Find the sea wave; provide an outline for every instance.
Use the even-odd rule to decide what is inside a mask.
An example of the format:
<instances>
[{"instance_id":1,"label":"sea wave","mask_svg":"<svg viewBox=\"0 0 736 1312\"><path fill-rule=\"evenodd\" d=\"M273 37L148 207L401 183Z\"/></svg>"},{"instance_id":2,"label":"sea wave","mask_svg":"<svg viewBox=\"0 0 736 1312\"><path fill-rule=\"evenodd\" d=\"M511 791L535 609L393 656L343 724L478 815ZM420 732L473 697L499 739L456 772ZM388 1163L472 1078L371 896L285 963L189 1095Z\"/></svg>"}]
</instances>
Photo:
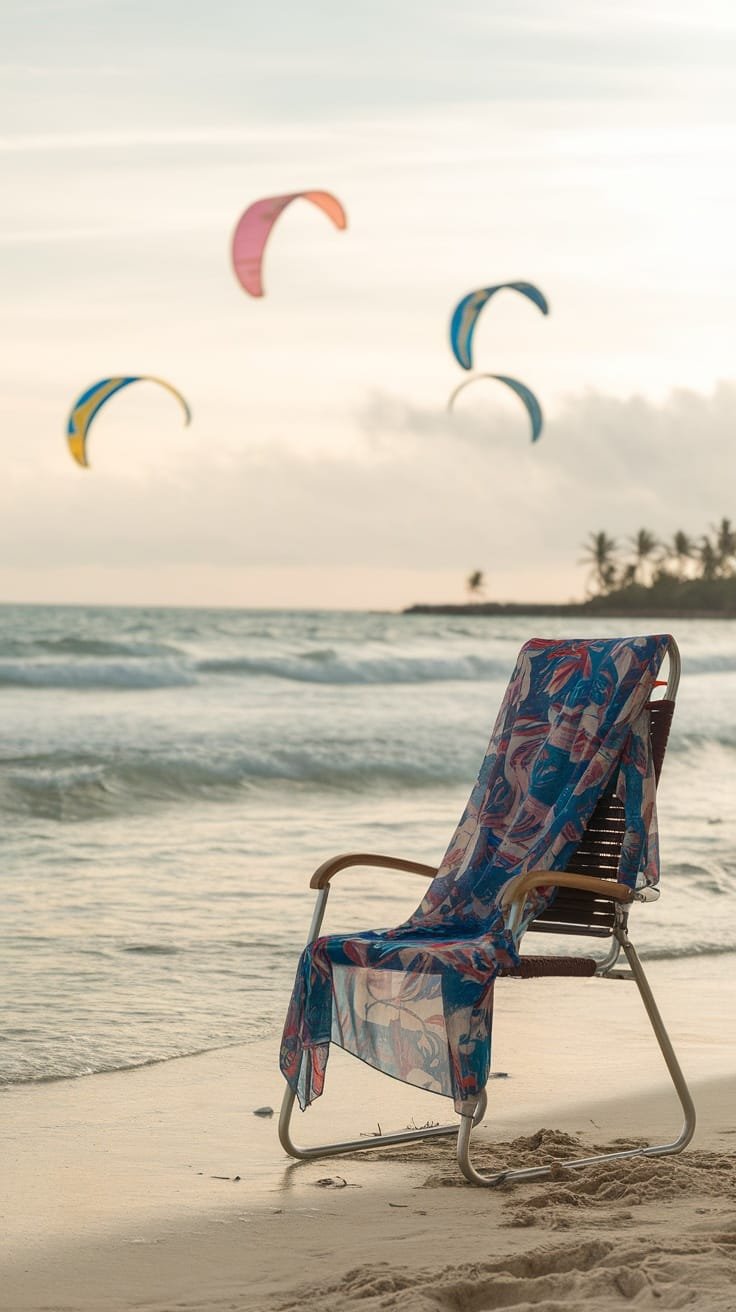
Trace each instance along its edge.
<instances>
[{"instance_id":1,"label":"sea wave","mask_svg":"<svg viewBox=\"0 0 736 1312\"><path fill-rule=\"evenodd\" d=\"M726 674L736 672L736 654L727 651L719 652L712 651L702 655L688 654L683 663L683 677L690 677L696 675Z\"/></svg>"},{"instance_id":2,"label":"sea wave","mask_svg":"<svg viewBox=\"0 0 736 1312\"><path fill-rule=\"evenodd\" d=\"M339 654L330 648L310 649L293 655L237 656L195 660L174 649L151 647L150 652L109 644L79 644L76 652L64 647L65 655L76 654L79 659L0 660L0 686L45 689L107 689L132 690L187 686L212 678L254 679L263 677L301 683L344 685L418 684L450 681L481 682L508 677L508 662L469 655L423 657L402 655L384 656Z\"/></svg>"},{"instance_id":3,"label":"sea wave","mask_svg":"<svg viewBox=\"0 0 736 1312\"><path fill-rule=\"evenodd\" d=\"M403 684L454 681L484 681L506 678L509 672L508 660L482 658L472 654L447 656L407 656L339 655L331 649L321 649L288 656L252 657L247 656L204 660L196 666L200 672L218 676L265 676L299 682L331 684Z\"/></svg>"},{"instance_id":4,"label":"sea wave","mask_svg":"<svg viewBox=\"0 0 736 1312\"><path fill-rule=\"evenodd\" d=\"M180 649L167 643L85 637L73 633L54 638L38 637L31 639L20 639L7 634L0 637L0 657L23 657L32 659L38 655L96 657L130 657L144 659L148 657L182 655Z\"/></svg>"},{"instance_id":5,"label":"sea wave","mask_svg":"<svg viewBox=\"0 0 736 1312\"><path fill-rule=\"evenodd\" d=\"M334 738L327 733L289 743L276 736L258 746L241 741L237 734L212 733L211 738L163 742L156 750L147 750L132 739L108 751L105 747L63 748L0 756L0 812L62 820L83 820L193 802L232 802L239 794L260 790L270 794L289 786L329 795L369 791L373 794L472 784L478 764L475 744L461 734L438 750L434 736L426 733L415 738L385 737L367 731L365 736ZM736 751L736 731L727 730L714 737L673 734L670 744L671 761L694 760L703 751L715 748L731 759Z\"/></svg>"},{"instance_id":6,"label":"sea wave","mask_svg":"<svg viewBox=\"0 0 736 1312\"><path fill-rule=\"evenodd\" d=\"M0 812L75 822L118 813L127 814L158 806L184 804L194 801L229 801L240 792L295 786L325 792L385 791L462 783L471 780L466 762L434 754L424 759L413 756L368 760L359 752L330 754L311 752L307 747L269 754L242 753L227 760L156 759L148 760L118 754L115 758L51 759L47 757L0 760Z\"/></svg>"},{"instance_id":7,"label":"sea wave","mask_svg":"<svg viewBox=\"0 0 736 1312\"><path fill-rule=\"evenodd\" d=\"M649 948L642 956L646 960L654 960L659 961L691 958L696 957L717 957L725 955L736 954L736 934L732 940L723 942L709 940L697 941L687 944L687 946L666 944Z\"/></svg>"},{"instance_id":8,"label":"sea wave","mask_svg":"<svg viewBox=\"0 0 736 1312\"><path fill-rule=\"evenodd\" d=\"M41 1085L100 1074L107 1074L144 1068L183 1058L202 1055L256 1040L268 1033L268 1025L256 1024L237 1039L201 1046L188 1046L184 1040L177 1049L152 1056L102 1056L95 1052L77 1054L72 1047L62 1055L42 1050L28 1057L18 1056L15 1060L5 1059L5 1064L0 1067L0 1089L9 1089L15 1086L29 1084Z\"/></svg>"},{"instance_id":9,"label":"sea wave","mask_svg":"<svg viewBox=\"0 0 736 1312\"><path fill-rule=\"evenodd\" d=\"M736 726L722 725L712 731L700 731L687 728L685 730L674 728L668 743L667 751L669 757L688 757L711 748L722 749L731 754L736 748Z\"/></svg>"},{"instance_id":10,"label":"sea wave","mask_svg":"<svg viewBox=\"0 0 736 1312\"><path fill-rule=\"evenodd\" d=\"M146 690L188 686L209 681L267 679L302 684L345 686L416 685L453 682L470 683L506 682L512 662L508 654L486 655L450 647L426 654L396 650L375 652L359 645L307 647L300 651L273 651L197 656L168 643L107 640L69 636L25 643L6 638L0 646L0 688ZM736 656L715 652L688 658L687 676L698 679L736 673Z\"/></svg>"},{"instance_id":11,"label":"sea wave","mask_svg":"<svg viewBox=\"0 0 736 1312\"><path fill-rule=\"evenodd\" d=\"M115 690L152 689L187 686L197 682L196 674L184 659L171 657L158 659L102 660L81 659L74 662L50 661L0 661L0 687L25 687L37 689L106 689Z\"/></svg>"}]
</instances>

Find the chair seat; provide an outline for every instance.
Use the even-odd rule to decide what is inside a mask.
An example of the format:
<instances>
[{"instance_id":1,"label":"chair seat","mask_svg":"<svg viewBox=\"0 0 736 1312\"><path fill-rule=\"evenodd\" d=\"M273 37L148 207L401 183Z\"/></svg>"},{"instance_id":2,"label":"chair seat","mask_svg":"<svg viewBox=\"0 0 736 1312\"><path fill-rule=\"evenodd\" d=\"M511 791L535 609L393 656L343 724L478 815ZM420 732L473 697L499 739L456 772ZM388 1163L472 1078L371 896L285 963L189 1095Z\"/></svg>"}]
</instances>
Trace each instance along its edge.
<instances>
[{"instance_id":1,"label":"chair seat","mask_svg":"<svg viewBox=\"0 0 736 1312\"><path fill-rule=\"evenodd\" d=\"M599 963L594 958L584 957L565 957L521 956L518 966L511 968L504 968L500 973L503 977L524 978L574 976L593 976Z\"/></svg>"}]
</instances>

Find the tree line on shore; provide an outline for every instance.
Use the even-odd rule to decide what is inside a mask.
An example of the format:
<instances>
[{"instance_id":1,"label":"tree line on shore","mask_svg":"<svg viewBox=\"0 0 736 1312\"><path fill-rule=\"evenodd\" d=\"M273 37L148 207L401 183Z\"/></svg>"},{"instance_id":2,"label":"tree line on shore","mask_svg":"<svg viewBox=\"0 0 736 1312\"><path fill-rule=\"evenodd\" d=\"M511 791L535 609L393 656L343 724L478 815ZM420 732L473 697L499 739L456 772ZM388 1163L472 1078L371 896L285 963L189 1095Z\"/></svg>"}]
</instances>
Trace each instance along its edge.
<instances>
[{"instance_id":1,"label":"tree line on shore","mask_svg":"<svg viewBox=\"0 0 736 1312\"><path fill-rule=\"evenodd\" d=\"M696 540L682 530L677 530L668 542L660 541L647 528L642 528L623 545L623 558L620 544L604 531L591 533L584 545L585 553L580 563L589 564L588 589L594 595L604 595L633 584L651 586L664 577L680 582L696 578L707 581L733 577L736 570L736 532L729 519L725 518L711 532Z\"/></svg>"},{"instance_id":2,"label":"tree line on shore","mask_svg":"<svg viewBox=\"0 0 736 1312\"><path fill-rule=\"evenodd\" d=\"M629 605L651 601L721 610L736 608L736 530L726 517L697 539L683 530L677 530L669 540L659 540L650 530L643 528L620 544L605 531L591 532L583 545L584 553L580 563L588 565L587 592L589 600L614 601Z\"/></svg>"},{"instance_id":3,"label":"tree line on shore","mask_svg":"<svg viewBox=\"0 0 736 1312\"><path fill-rule=\"evenodd\" d=\"M647 528L619 542L605 531L591 532L583 545L584 554L579 563L589 566L586 584L587 605L597 610L613 609L642 610L652 606L736 614L736 530L729 519L725 517L707 533L695 538L683 530L677 530L669 540L661 540ZM476 570L466 577L466 586L470 600L479 602L485 593L485 578L482 571Z\"/></svg>"}]
</instances>

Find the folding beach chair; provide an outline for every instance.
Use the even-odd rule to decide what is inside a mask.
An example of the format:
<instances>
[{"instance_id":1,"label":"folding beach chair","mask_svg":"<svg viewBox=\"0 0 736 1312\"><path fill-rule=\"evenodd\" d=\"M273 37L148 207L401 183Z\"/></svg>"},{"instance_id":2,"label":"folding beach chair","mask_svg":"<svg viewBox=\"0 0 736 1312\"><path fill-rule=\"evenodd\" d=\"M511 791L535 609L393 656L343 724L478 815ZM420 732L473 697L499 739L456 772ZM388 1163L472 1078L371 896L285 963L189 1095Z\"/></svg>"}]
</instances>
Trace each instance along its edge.
<instances>
[{"instance_id":1,"label":"folding beach chair","mask_svg":"<svg viewBox=\"0 0 736 1312\"><path fill-rule=\"evenodd\" d=\"M536 752L532 815L540 814L541 798L547 807L541 828L556 835L540 869L528 866L540 844L528 846L520 870L508 865L509 878L501 878L492 924L498 950L493 960L494 977L534 978L610 976L631 978L637 986L682 1107L684 1122L679 1135L670 1142L596 1155L563 1163L569 1169L636 1156L659 1156L682 1151L696 1128L693 1102L637 954L629 938L628 920L631 903L656 900L656 823L653 819L653 792L660 775L679 682L680 658L674 638L660 638L547 643L538 639L523 647L474 794L440 869L410 860L368 853L343 854L322 863L310 880L318 895L301 968L303 978L313 982L315 961L333 945L357 961L357 948L373 953L371 980L380 980L381 954L406 944L406 925L416 934L416 916L394 931L378 931L353 939L319 938L332 878L349 867L376 867L411 873L434 881L438 896L458 888L458 854L473 849L476 869L483 873L478 856L479 814L510 814L527 800L488 804L516 773L516 760L507 749L517 732L522 754ZM505 1170L491 1175L480 1173L470 1160L471 1134L486 1112L486 1070L480 1061L480 1078L466 1075L467 1093L454 1091L460 1122L308 1147L298 1146L291 1137L291 1117L297 1092L303 1105L311 1099L302 1093L305 1071L317 1093L321 1093L326 1047L300 1047L299 1077L295 1072L293 1034L287 1020L281 1064L288 1081L279 1122L279 1139L286 1152L296 1159L311 1159L448 1135L457 1135L457 1158L461 1172L472 1184L488 1186L551 1175L552 1165ZM405 1075L379 1045L367 1056L354 1046L361 1026L352 1020L344 1003L322 1022L328 1037L380 1068L425 1088L438 1087L415 1069ZM515 948L523 931L611 940L606 957L519 955ZM548 689L553 687L550 721L558 738L546 739L543 712L536 725L521 716L534 672L544 663ZM427 916L427 898L419 909L421 954L410 959L412 971L431 971L432 954L444 951L447 943ZM617 671L610 654L622 666L632 653L650 661L637 687L643 689L636 719L632 718L637 695L632 672L623 690L612 689ZM521 849L530 825L528 807L505 849L500 840L493 859ZM473 1046L469 1039L467 1015L482 1028L483 1007L476 1004L463 1018L456 1065ZM652 698L658 664L667 655L668 678L663 698ZM401 1047L408 1035L389 1022L379 1033ZM320 1005L335 1003L334 980L321 980ZM650 849L636 826L637 810L643 815L650 830ZM569 778L570 762L582 753L591 759ZM483 843L498 841L498 825L482 834ZM605 728L606 698L619 698ZM550 798L550 780L560 782L560 799ZM583 818L576 832L571 795ZM424 1034L405 1065L416 1064ZM565 694L556 694L554 680L567 680ZM648 769L652 793L648 812L645 786ZM571 743L567 761L555 742ZM622 948L629 970L616 969ZM565 700L579 703L571 720ZM596 790L590 779L601 773L602 785ZM449 1036L454 1019L445 1017ZM483 935L472 943L487 946ZM600 745L613 744L607 756ZM479 809L480 786L486 789ZM413 982L430 978L416 973ZM421 998L413 1006L421 1013Z\"/></svg>"}]
</instances>

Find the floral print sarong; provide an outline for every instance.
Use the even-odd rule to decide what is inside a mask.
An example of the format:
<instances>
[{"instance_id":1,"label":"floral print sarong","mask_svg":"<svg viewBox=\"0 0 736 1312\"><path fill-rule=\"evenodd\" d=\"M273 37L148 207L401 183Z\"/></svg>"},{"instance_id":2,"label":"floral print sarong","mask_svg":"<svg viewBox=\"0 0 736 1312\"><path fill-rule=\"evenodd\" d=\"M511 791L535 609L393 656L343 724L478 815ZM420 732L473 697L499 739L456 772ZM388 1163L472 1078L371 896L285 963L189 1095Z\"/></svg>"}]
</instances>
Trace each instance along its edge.
<instances>
[{"instance_id":1,"label":"floral print sarong","mask_svg":"<svg viewBox=\"0 0 736 1312\"><path fill-rule=\"evenodd\" d=\"M509 931L497 900L506 880L527 870L564 870L578 844L599 797L618 771L616 787L624 805L626 828L618 879L633 887L656 883L659 876L654 780L647 705L668 641L667 635L612 640L531 640L520 651L474 788L436 876L417 910L398 928L318 938L301 955L283 1035L280 1064L303 1109L322 1092L330 1042L334 1042L375 1067L406 1082L452 1097L459 1112L473 1110L490 1070L493 982L500 968L517 963L520 934L539 911L553 900L555 890L538 890L529 897L514 935Z\"/></svg>"}]
</instances>

